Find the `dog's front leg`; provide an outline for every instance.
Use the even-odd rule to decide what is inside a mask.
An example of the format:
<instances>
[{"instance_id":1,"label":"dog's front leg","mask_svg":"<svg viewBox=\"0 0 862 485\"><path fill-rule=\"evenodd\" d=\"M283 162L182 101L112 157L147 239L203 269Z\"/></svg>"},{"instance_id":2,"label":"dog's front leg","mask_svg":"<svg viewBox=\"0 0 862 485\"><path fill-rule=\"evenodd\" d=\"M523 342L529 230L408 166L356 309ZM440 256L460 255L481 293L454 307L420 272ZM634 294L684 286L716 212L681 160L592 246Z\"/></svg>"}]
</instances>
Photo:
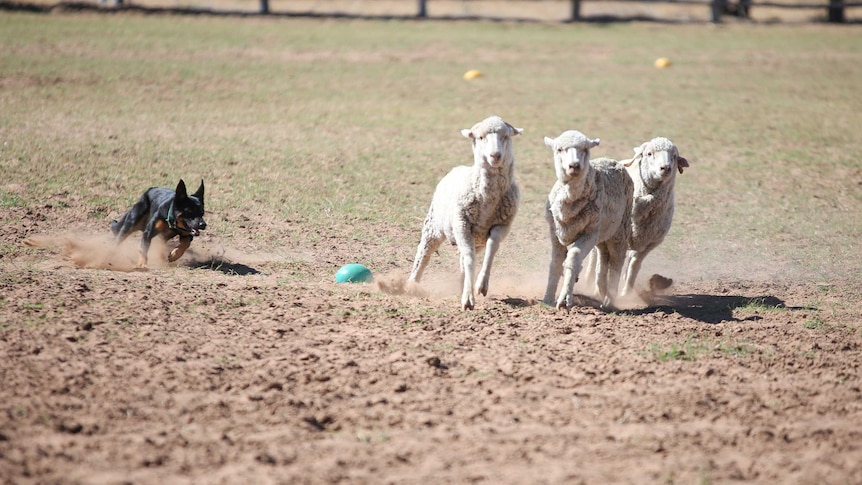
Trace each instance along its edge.
<instances>
[{"instance_id":1,"label":"dog's front leg","mask_svg":"<svg viewBox=\"0 0 862 485\"><path fill-rule=\"evenodd\" d=\"M179 246L171 251L169 255L168 261L173 262L179 259L189 247L193 239L190 235L186 237L180 237L179 242L180 240Z\"/></svg>"}]
</instances>

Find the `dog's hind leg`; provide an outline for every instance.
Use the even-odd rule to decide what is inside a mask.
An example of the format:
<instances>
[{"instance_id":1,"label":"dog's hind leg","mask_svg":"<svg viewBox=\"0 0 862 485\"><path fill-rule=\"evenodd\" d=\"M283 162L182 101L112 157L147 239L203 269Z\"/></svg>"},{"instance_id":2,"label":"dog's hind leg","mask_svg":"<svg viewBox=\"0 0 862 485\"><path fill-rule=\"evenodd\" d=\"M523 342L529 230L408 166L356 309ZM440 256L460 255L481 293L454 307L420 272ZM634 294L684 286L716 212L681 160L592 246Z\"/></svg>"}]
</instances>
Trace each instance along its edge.
<instances>
[{"instance_id":1,"label":"dog's hind leg","mask_svg":"<svg viewBox=\"0 0 862 485\"><path fill-rule=\"evenodd\" d=\"M143 229L138 265L139 268L147 268L148 254L152 239L164 231L166 224L163 220L157 219L151 219Z\"/></svg>"},{"instance_id":2,"label":"dog's hind leg","mask_svg":"<svg viewBox=\"0 0 862 485\"><path fill-rule=\"evenodd\" d=\"M150 209L150 205L146 193L118 220L111 223L111 229L116 238L118 244L125 240L131 233L140 230L144 230L147 221L147 217Z\"/></svg>"}]
</instances>

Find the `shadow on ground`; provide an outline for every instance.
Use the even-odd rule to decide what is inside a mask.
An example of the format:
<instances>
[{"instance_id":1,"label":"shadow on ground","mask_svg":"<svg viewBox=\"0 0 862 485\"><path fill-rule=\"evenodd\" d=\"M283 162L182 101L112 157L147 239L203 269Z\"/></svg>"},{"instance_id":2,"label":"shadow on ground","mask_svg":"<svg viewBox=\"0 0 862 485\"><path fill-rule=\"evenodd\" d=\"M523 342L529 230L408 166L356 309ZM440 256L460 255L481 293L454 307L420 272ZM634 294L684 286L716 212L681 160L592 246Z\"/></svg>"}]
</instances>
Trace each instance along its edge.
<instances>
[{"instance_id":1,"label":"shadow on ground","mask_svg":"<svg viewBox=\"0 0 862 485\"><path fill-rule=\"evenodd\" d=\"M627 311L628 314L639 315L661 312L668 313L677 313L688 318L709 324L754 320L762 318L754 315L740 319L733 316L734 310L741 308L762 308L792 310L813 310L813 308L801 307L789 307L779 298L772 296L762 296L752 297L733 295L718 296L714 295L688 294L684 295L672 295L655 297L651 306L647 308Z\"/></svg>"},{"instance_id":2,"label":"shadow on ground","mask_svg":"<svg viewBox=\"0 0 862 485\"><path fill-rule=\"evenodd\" d=\"M789 307L779 298L772 296L759 296L753 297L733 295L718 296L714 295L692 294L679 295L653 296L647 298L653 302L646 308L618 311L630 315L645 315L659 313L676 313L690 319L709 324L716 324L726 322L735 322L755 320L762 318L756 315L751 315L744 318L738 318L734 316L734 310L741 308L754 308L792 310L817 310L810 307ZM499 300L512 307L527 307L543 303L538 300L507 297ZM574 306L600 308L600 301L583 295L574 295L575 302Z\"/></svg>"},{"instance_id":3,"label":"shadow on ground","mask_svg":"<svg viewBox=\"0 0 862 485\"><path fill-rule=\"evenodd\" d=\"M229 275L245 276L258 274L261 272L256 269L240 263L234 263L218 258L213 258L203 261L198 261L190 264L189 267L196 269L207 269L220 272Z\"/></svg>"}]
</instances>

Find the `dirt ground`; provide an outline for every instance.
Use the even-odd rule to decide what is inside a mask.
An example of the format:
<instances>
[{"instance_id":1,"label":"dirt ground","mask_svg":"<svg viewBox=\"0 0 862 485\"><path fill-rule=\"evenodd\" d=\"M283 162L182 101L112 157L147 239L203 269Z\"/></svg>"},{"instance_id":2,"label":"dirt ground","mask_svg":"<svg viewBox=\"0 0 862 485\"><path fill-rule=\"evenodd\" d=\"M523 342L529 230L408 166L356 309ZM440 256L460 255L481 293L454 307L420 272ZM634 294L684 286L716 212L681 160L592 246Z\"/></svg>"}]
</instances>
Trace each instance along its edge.
<instances>
[{"instance_id":1,"label":"dirt ground","mask_svg":"<svg viewBox=\"0 0 862 485\"><path fill-rule=\"evenodd\" d=\"M334 263L354 256L346 248L326 241L289 265L244 248L225 249L205 233L177 266L130 272L135 240L113 254L107 233L59 237L55 228L80 226L87 217L71 207L47 207L41 212L6 208L21 224L2 228L2 243L22 244L26 238L60 246L0 260L0 476L2 483L749 483L862 484L861 289L859 282L768 282L681 280L649 304L614 313L600 311L585 297L577 308L562 312L536 303L542 288L528 278L511 278L503 265L474 312L460 312L455 277L439 269L457 264L453 250L442 250L424 296L388 294L373 284L334 284ZM384 268L377 280L392 283L402 276L398 268ZM409 255L415 242L410 234L391 252Z\"/></svg>"}]
</instances>

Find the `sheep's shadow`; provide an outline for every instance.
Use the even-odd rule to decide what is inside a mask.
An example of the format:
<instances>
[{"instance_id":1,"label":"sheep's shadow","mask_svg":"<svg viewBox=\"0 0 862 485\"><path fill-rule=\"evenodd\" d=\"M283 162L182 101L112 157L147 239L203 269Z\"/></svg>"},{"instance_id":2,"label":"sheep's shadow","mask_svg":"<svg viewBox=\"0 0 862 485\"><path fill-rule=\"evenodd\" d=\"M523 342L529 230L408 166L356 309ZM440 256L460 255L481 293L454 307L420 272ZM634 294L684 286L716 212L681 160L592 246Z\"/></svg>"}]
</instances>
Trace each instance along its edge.
<instances>
[{"instance_id":1,"label":"sheep's shadow","mask_svg":"<svg viewBox=\"0 0 862 485\"><path fill-rule=\"evenodd\" d=\"M762 317L755 315L740 318L734 317L734 310L741 308L764 308L784 310L815 310L809 307L788 307L784 301L774 296L709 295L699 294L684 294L680 295L652 295L651 304L645 308L622 311L622 313L633 315L641 315L657 313L676 313L685 317L708 324L716 324L726 322L734 322L760 320Z\"/></svg>"},{"instance_id":2,"label":"sheep's shadow","mask_svg":"<svg viewBox=\"0 0 862 485\"><path fill-rule=\"evenodd\" d=\"M810 307L788 307L784 301L774 296L709 295L699 294L683 294L681 295L650 295L644 299L651 302L647 307L614 311L620 314L638 316L659 313L675 313L690 319L709 324L760 320L762 316L754 315L741 318L734 317L734 310L741 308L764 308L784 310L817 310ZM543 304L540 300L507 297L499 300L507 305L520 308ZM600 301L590 297L577 294L573 296L575 300L575 307L588 307L600 309Z\"/></svg>"},{"instance_id":3,"label":"sheep's shadow","mask_svg":"<svg viewBox=\"0 0 862 485\"><path fill-rule=\"evenodd\" d=\"M244 276L258 274L261 272L256 269L240 263L233 263L216 257L206 260L191 262L188 267L195 269L207 269L220 272L224 274L231 275Z\"/></svg>"}]
</instances>

